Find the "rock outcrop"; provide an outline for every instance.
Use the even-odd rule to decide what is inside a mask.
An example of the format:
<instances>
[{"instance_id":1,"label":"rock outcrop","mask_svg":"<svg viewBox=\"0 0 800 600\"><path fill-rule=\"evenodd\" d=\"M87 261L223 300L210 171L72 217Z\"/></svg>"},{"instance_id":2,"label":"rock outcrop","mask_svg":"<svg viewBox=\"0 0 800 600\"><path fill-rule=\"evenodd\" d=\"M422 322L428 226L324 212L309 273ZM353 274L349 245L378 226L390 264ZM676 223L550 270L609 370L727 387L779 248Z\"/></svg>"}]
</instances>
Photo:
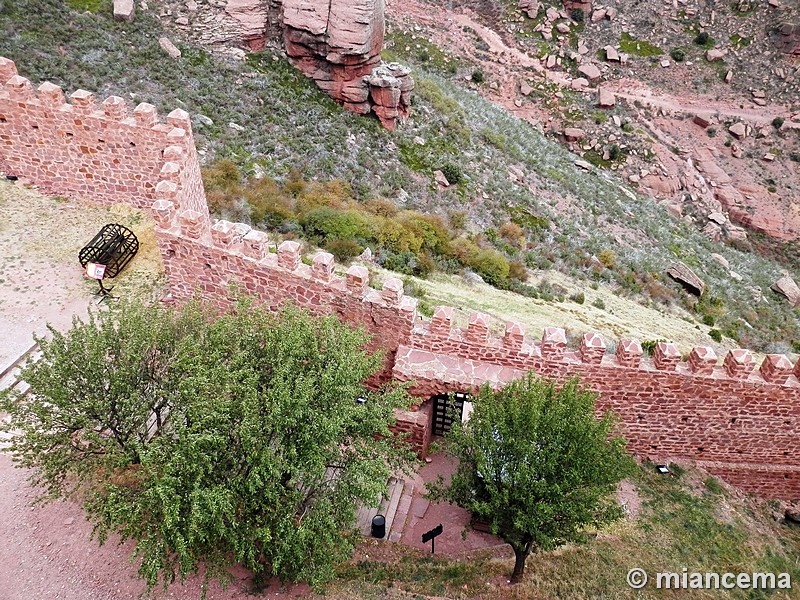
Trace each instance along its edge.
<instances>
[{"instance_id":1,"label":"rock outcrop","mask_svg":"<svg viewBox=\"0 0 800 600\"><path fill-rule=\"evenodd\" d=\"M797 307L800 303L800 289L794 280L787 275L775 282L771 287L772 290L786 297L792 307Z\"/></svg>"},{"instance_id":2,"label":"rock outcrop","mask_svg":"<svg viewBox=\"0 0 800 600\"><path fill-rule=\"evenodd\" d=\"M776 41L777 47L784 53L800 56L800 24L785 23L777 28L778 34Z\"/></svg>"},{"instance_id":3,"label":"rock outcrop","mask_svg":"<svg viewBox=\"0 0 800 600\"><path fill-rule=\"evenodd\" d=\"M408 115L410 94L414 86L408 69L395 63L382 64L380 56L384 38L384 0L283 0L285 50L293 64L317 83L320 88L347 109L358 114L375 113L385 127L393 130L397 118L404 118Z\"/></svg>"},{"instance_id":4,"label":"rock outcrop","mask_svg":"<svg viewBox=\"0 0 800 600\"><path fill-rule=\"evenodd\" d=\"M666 272L670 277L679 283L689 292L697 296L701 296L705 288L705 284L688 266L681 262L676 262L669 267Z\"/></svg>"}]
</instances>

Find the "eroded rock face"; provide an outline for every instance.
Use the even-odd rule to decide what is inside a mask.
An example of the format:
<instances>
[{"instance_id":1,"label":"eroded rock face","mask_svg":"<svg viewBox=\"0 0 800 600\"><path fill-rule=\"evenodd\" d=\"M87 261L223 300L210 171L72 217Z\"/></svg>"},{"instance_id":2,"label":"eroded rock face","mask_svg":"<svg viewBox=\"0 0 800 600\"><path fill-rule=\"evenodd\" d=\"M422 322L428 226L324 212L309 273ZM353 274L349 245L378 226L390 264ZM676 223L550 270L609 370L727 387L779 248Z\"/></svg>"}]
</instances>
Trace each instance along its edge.
<instances>
[{"instance_id":1,"label":"eroded rock face","mask_svg":"<svg viewBox=\"0 0 800 600\"><path fill-rule=\"evenodd\" d=\"M240 33L243 41L247 43L255 50L262 49L268 20L268 5L260 0L228 0L224 10L227 14L238 22L241 28Z\"/></svg>"},{"instance_id":2,"label":"eroded rock face","mask_svg":"<svg viewBox=\"0 0 800 600\"><path fill-rule=\"evenodd\" d=\"M396 63L382 64L380 56L384 38L384 0L283 0L284 38L287 55L296 67L315 81L320 88L347 109L359 114L375 113L385 127L394 129L397 119L408 117L410 93L415 85L408 69Z\"/></svg>"}]
</instances>

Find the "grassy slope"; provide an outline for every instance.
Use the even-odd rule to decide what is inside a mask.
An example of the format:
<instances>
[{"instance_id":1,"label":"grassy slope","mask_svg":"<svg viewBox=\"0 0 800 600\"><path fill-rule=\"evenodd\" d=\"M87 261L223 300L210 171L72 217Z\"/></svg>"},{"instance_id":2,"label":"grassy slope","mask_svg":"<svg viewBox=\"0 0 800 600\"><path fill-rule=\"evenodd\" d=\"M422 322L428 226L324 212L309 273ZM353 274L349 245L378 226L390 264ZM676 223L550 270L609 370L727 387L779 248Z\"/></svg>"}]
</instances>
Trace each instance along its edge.
<instances>
[{"instance_id":1,"label":"grassy slope","mask_svg":"<svg viewBox=\"0 0 800 600\"><path fill-rule=\"evenodd\" d=\"M652 465L646 465L633 480L641 506L638 516L630 516L602 531L589 533L586 544L565 547L550 553L532 555L528 560L525 581L513 589L504 584L513 566L513 552L478 552L459 560L438 558L419 552L398 549L398 556L375 558L378 549L363 549L374 558L360 556L341 569L341 578L328 594L335 598L359 597L364 598L397 597L386 594L386 588L403 590L412 594L444 596L450 598L563 598L573 600L607 598L796 598L800 597L800 528L772 521L767 509L740 495L733 494L716 480L697 472L672 466L677 477L666 477L655 474ZM633 567L644 568L651 576L658 572L681 572L684 567L690 572L760 572L789 573L795 590L768 594L758 590L738 590L727 592L696 590L656 590L651 583L643 592L632 591L625 583L626 572Z\"/></svg>"}]
</instances>

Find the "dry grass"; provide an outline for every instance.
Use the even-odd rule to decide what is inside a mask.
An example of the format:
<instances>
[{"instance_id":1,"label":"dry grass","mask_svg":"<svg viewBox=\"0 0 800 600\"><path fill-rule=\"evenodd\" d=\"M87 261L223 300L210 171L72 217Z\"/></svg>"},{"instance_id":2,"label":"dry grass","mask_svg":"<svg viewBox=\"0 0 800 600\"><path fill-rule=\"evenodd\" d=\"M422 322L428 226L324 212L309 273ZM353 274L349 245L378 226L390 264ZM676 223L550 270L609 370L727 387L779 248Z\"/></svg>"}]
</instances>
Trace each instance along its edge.
<instances>
[{"instance_id":1,"label":"dry grass","mask_svg":"<svg viewBox=\"0 0 800 600\"><path fill-rule=\"evenodd\" d=\"M721 357L728 349L738 347L731 339L723 339L723 343L715 343L708 335L709 327L699 323L687 312L672 306L669 312L646 307L636 302L620 297L609 287L599 284L596 290L587 285L585 281L576 280L555 271L539 272L528 284L537 285L545 280L566 290L565 298L582 291L586 300L582 305L568 300L562 302L549 302L539 299L531 299L484 284L467 285L460 276L436 274L426 280L409 277L426 292L425 301L431 305L443 304L455 307L460 311L455 320L458 326L466 326L470 310L478 310L494 316L493 329L498 334L502 333L505 321L513 319L525 323L529 337L540 338L546 326L559 326L579 336L592 330L602 334L607 343L627 337L643 340L666 339L676 342L682 352L687 354L695 346L711 345ZM605 309L598 308L592 304L599 299L605 304ZM390 272L376 269L384 277L393 276Z\"/></svg>"},{"instance_id":2,"label":"dry grass","mask_svg":"<svg viewBox=\"0 0 800 600\"><path fill-rule=\"evenodd\" d=\"M0 366L8 363L31 345L31 333L43 334L47 322L61 328L68 327L74 315L85 315L88 306L96 301L97 282L84 278L78 258L79 251L106 223L118 223L131 228L139 239L140 248L136 257L120 275L106 284L115 286L114 295L156 298L163 294L165 283L163 267L150 220L143 213L125 205L106 207L54 197L47 197L31 189L0 180L0 210L4 216L0 223L0 329L4 334L0 344Z\"/></svg>"}]
</instances>

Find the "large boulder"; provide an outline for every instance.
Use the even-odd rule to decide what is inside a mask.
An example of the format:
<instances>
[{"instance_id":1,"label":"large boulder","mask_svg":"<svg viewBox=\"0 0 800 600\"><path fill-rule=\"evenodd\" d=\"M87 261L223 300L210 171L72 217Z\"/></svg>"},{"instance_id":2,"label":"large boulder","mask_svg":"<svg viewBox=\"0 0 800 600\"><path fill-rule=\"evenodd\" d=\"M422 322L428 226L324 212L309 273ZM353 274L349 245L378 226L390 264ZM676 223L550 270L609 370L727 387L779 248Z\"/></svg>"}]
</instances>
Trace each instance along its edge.
<instances>
[{"instance_id":1,"label":"large boulder","mask_svg":"<svg viewBox=\"0 0 800 600\"><path fill-rule=\"evenodd\" d=\"M676 262L669 267L666 271L667 275L682 285L688 292L697 296L701 296L705 288L705 284L703 280L698 277L688 266L681 262Z\"/></svg>"},{"instance_id":2,"label":"large boulder","mask_svg":"<svg viewBox=\"0 0 800 600\"><path fill-rule=\"evenodd\" d=\"M771 287L772 290L785 296L792 307L800 306L800 289L795 281L790 276L786 275L774 283Z\"/></svg>"},{"instance_id":3,"label":"large boulder","mask_svg":"<svg viewBox=\"0 0 800 600\"><path fill-rule=\"evenodd\" d=\"M128 22L133 21L135 13L135 7L134 0L114 0L113 5L113 15L115 20Z\"/></svg>"}]
</instances>

